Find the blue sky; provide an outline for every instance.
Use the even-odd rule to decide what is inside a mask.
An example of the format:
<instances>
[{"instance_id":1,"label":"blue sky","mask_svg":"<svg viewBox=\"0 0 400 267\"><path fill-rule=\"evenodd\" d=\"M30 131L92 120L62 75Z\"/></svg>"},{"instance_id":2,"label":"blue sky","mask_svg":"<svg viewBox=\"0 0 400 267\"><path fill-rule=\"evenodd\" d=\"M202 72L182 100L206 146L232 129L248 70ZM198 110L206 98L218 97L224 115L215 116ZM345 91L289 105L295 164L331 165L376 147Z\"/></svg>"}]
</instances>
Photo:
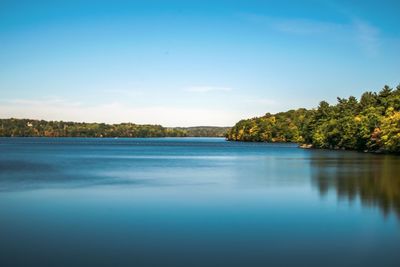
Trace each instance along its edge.
<instances>
[{"instance_id":1,"label":"blue sky","mask_svg":"<svg viewBox=\"0 0 400 267\"><path fill-rule=\"evenodd\" d=\"M301 107L314 108L321 99L333 103L337 97L358 96L365 90L378 90L384 85L397 86L400 82L400 1L208 1L156 1L152 0L142 1L8 1L0 0L0 118L8 117L117 123L124 122L159 124L170 126L217 125L230 126L240 119Z\"/></svg>"}]
</instances>

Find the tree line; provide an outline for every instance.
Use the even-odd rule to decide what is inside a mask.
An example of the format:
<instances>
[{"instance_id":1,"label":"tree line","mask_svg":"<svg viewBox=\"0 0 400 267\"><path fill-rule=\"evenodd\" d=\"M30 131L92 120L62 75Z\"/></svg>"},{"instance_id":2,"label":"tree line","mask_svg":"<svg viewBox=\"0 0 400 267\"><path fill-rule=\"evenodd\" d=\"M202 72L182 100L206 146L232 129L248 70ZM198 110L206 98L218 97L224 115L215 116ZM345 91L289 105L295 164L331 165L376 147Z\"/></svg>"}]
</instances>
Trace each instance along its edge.
<instances>
[{"instance_id":1,"label":"tree line","mask_svg":"<svg viewBox=\"0 0 400 267\"><path fill-rule=\"evenodd\" d=\"M169 128L158 125L142 125L131 123L110 124L100 123L81 123L75 122L53 121L22 119L10 118L12 119L0 119L0 137L105 137L192 137L224 137L229 128L225 127L181 127Z\"/></svg>"},{"instance_id":2,"label":"tree line","mask_svg":"<svg viewBox=\"0 0 400 267\"><path fill-rule=\"evenodd\" d=\"M263 116L239 121L227 134L227 139L234 141L273 142L293 142L307 144L316 148L341 149L364 151L391 152L400 153L400 85L393 89L386 85L378 92L364 92L359 100L353 96L346 98L337 98L337 104L331 105L325 101L320 102L319 106L314 109L306 109L302 108L274 114L267 113Z\"/></svg>"}]
</instances>

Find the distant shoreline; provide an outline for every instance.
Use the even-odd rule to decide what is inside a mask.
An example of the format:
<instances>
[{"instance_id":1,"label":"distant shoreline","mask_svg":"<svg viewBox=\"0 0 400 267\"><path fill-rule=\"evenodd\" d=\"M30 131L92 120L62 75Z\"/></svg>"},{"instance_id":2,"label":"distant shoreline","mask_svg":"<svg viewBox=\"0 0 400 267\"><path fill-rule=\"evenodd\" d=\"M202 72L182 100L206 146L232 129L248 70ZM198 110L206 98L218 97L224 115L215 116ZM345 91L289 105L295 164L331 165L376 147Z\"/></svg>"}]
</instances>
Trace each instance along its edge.
<instances>
[{"instance_id":1,"label":"distant shoreline","mask_svg":"<svg viewBox=\"0 0 400 267\"><path fill-rule=\"evenodd\" d=\"M226 137L226 134L231 127L207 126L181 127L164 127L160 125L125 123L114 124L74 122L53 121L8 118L10 119L0 119L0 137L83 137L106 138L150 138L173 137Z\"/></svg>"}]
</instances>

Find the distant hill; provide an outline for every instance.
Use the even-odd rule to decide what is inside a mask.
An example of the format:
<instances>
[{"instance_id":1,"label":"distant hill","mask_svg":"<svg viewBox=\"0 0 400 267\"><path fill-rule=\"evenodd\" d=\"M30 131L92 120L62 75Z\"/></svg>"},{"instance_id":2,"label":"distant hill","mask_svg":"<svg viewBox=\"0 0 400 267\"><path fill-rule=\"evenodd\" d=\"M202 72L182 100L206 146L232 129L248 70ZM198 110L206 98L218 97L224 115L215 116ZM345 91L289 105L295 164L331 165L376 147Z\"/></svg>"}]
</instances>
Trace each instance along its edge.
<instances>
[{"instance_id":1,"label":"distant hill","mask_svg":"<svg viewBox=\"0 0 400 267\"><path fill-rule=\"evenodd\" d=\"M231 127L215 127L211 126L187 127L175 127L169 128L158 125L143 125L131 123L110 124L100 123L81 123L75 122L53 121L22 119L0 119L0 137L224 137Z\"/></svg>"},{"instance_id":2,"label":"distant hill","mask_svg":"<svg viewBox=\"0 0 400 267\"><path fill-rule=\"evenodd\" d=\"M225 127L205 126L198 126L194 127L181 127L171 128L171 129L180 131L180 130L185 132L187 137L225 137L227 133L231 128L232 127Z\"/></svg>"}]
</instances>

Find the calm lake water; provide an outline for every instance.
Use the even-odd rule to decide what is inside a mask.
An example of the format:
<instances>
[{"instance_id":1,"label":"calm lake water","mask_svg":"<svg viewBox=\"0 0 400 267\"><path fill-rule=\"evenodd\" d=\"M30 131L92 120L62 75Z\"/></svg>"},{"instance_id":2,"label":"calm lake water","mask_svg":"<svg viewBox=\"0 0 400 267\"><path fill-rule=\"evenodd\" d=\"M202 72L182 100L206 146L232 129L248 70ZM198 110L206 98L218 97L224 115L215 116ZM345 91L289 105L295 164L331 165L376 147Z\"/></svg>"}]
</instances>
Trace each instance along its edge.
<instances>
[{"instance_id":1,"label":"calm lake water","mask_svg":"<svg viewBox=\"0 0 400 267\"><path fill-rule=\"evenodd\" d=\"M238 143L216 138L121 139L38 138L0 138L0 266L180 266L400 266L400 157L337 151L303 150L289 144Z\"/></svg>"}]
</instances>

